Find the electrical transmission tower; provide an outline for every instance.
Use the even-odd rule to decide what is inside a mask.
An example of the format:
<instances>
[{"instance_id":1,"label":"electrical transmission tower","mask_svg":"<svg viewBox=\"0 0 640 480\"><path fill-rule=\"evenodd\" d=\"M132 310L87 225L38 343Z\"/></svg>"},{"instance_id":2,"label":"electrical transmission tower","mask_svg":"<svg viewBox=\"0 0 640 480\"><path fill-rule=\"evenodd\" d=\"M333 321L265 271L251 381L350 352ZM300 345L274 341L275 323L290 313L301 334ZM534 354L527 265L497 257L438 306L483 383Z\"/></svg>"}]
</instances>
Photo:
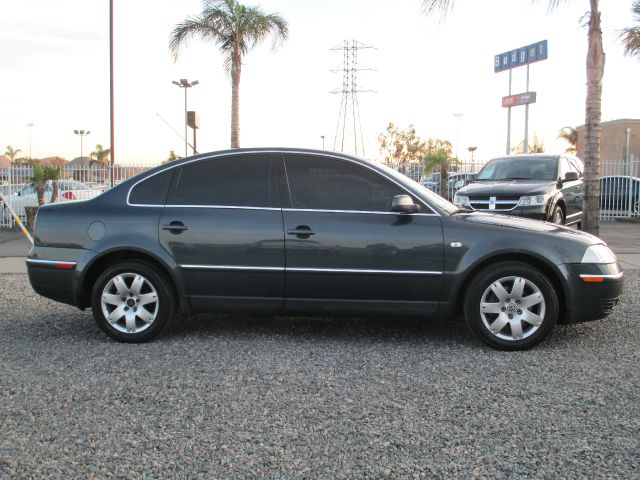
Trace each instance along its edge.
<instances>
[{"instance_id":1,"label":"electrical transmission tower","mask_svg":"<svg viewBox=\"0 0 640 480\"><path fill-rule=\"evenodd\" d=\"M375 48L363 44L355 40L349 41L345 40L341 46L336 46L330 50L343 53L343 66L341 70L331 70L335 72L342 72L342 87L329 92L341 95L341 101L334 141L333 150L365 156L357 93L374 92L370 90L363 90L358 87L357 72L372 69L358 67L358 50Z\"/></svg>"}]
</instances>

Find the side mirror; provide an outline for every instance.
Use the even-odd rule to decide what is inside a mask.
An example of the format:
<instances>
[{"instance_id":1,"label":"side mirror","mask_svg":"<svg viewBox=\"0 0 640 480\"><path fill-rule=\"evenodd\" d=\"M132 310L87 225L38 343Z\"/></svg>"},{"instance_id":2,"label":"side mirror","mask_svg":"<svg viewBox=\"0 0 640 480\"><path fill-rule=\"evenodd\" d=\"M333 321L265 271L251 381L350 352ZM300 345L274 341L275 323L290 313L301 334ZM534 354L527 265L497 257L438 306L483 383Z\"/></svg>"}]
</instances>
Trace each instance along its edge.
<instances>
[{"instance_id":1,"label":"side mirror","mask_svg":"<svg viewBox=\"0 0 640 480\"><path fill-rule=\"evenodd\" d=\"M579 176L577 172L570 171L565 173L564 181L575 181L579 179Z\"/></svg>"},{"instance_id":2,"label":"side mirror","mask_svg":"<svg viewBox=\"0 0 640 480\"><path fill-rule=\"evenodd\" d=\"M397 195L393 197L391 205L391 211L399 213L414 213L418 211L418 207L413 201L410 196L406 195Z\"/></svg>"}]
</instances>

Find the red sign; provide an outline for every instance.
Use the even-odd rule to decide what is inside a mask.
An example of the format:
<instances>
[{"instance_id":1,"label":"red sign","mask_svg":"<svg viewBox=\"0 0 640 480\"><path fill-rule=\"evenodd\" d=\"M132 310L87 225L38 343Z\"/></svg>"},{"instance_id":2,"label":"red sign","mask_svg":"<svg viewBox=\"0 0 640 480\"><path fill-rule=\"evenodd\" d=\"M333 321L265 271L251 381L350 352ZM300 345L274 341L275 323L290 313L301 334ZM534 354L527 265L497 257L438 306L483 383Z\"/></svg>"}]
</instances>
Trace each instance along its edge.
<instances>
[{"instance_id":1,"label":"red sign","mask_svg":"<svg viewBox=\"0 0 640 480\"><path fill-rule=\"evenodd\" d=\"M534 103L536 102L536 92L529 92L508 96L502 97L502 107L506 108Z\"/></svg>"}]
</instances>

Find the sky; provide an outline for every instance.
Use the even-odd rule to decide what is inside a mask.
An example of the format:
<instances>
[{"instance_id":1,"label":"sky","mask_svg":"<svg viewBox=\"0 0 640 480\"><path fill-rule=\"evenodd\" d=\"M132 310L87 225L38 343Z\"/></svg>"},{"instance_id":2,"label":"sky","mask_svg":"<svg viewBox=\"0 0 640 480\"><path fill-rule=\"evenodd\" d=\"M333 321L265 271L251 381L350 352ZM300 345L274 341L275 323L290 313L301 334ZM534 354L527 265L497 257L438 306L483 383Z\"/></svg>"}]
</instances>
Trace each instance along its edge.
<instances>
[{"instance_id":1,"label":"sky","mask_svg":"<svg viewBox=\"0 0 640 480\"><path fill-rule=\"evenodd\" d=\"M508 93L508 72L493 73L493 55L548 39L548 59L530 66L530 91L537 91L537 102L529 108L530 143L535 133L548 152L564 151L567 145L557 139L559 128L584 124L587 32L584 24L588 0L567 0L549 14L544 0L534 4L528 0L456 0L454 10L443 20L440 15L426 16L421 11L421 0L261 0L245 2L281 16L289 23L289 39L275 51L268 40L244 58L241 87L241 147L271 146L322 148L333 149L341 97L329 92L341 87L341 75L330 70L341 69L342 55L330 49L350 39L375 48L360 51L359 66L358 85L375 93L358 94L365 158L380 159L377 137L391 121L403 129L413 124L421 137L451 140L455 154L467 161L469 146L477 146L476 159L484 160L506 153L507 110L501 107L501 98ZM100 144L109 148L109 0L2 0L0 8L0 154L10 145L35 158L59 156L70 160L80 155L80 140L73 130L91 130L84 140L84 156ZM192 40L175 62L168 49L169 35L176 24L201 11L201 0L114 0L115 116L116 163L148 166L166 160L171 149L184 156L184 92L171 82L183 78L201 82L188 91L188 108L199 112L201 124L197 144L200 153L230 147L230 80L222 67L222 58L215 44ZM601 0L601 8L606 62L601 119L640 118L640 60L624 56L617 34L621 28L632 25L631 0ZM512 145L524 139L524 107L513 108ZM513 70L512 94L526 92L526 67Z\"/></svg>"}]
</instances>

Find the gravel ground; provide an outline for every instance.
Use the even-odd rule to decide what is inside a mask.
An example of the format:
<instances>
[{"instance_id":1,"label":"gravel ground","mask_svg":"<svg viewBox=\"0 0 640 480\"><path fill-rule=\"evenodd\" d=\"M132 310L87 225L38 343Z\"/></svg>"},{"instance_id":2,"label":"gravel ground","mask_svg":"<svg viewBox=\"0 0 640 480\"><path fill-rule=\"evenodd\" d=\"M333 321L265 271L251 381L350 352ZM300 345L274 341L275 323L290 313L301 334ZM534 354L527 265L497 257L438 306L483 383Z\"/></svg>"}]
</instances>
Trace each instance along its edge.
<instances>
[{"instance_id":1,"label":"gravel ground","mask_svg":"<svg viewBox=\"0 0 640 480\"><path fill-rule=\"evenodd\" d=\"M551 338L534 350L517 353L496 352L475 341L463 324L398 320L254 318L223 316L190 318L177 322L159 341L144 345L122 345L108 339L94 324L90 314L43 299L32 292L25 275L0 275L0 477L99 478L437 478L640 478L640 387L639 360L640 272L628 272L625 298L616 313L604 321L555 329Z\"/></svg>"}]
</instances>

